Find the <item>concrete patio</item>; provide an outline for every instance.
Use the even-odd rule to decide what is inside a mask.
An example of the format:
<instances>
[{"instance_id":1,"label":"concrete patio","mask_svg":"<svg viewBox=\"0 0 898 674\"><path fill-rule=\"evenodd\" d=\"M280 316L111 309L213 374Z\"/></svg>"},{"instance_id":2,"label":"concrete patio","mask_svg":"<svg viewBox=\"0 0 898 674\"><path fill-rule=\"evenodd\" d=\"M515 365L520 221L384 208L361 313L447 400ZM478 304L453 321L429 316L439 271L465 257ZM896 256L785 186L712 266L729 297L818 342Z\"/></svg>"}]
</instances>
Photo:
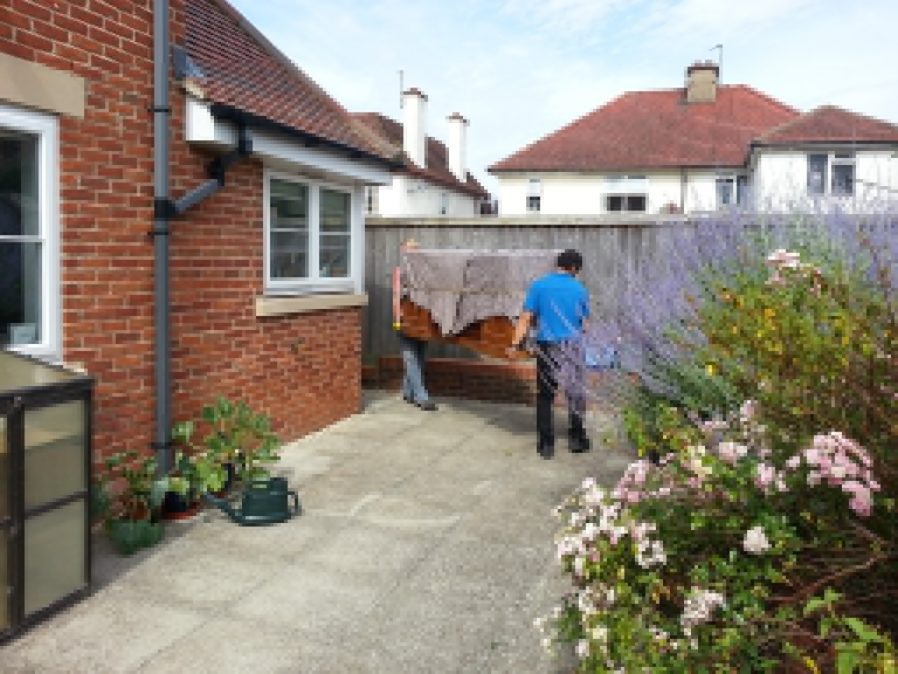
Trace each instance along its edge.
<instances>
[{"instance_id":1,"label":"concrete patio","mask_svg":"<svg viewBox=\"0 0 898 674\"><path fill-rule=\"evenodd\" d=\"M608 483L619 476L630 457L602 446L598 419L593 419L594 450L586 455L571 455L560 439L555 460L541 460L534 451L533 408L444 399L438 412L422 412L389 394L370 394L363 412L286 447L279 469L299 491L306 513L284 524L260 528L238 527L217 512L206 510L190 522L169 524L163 544L127 559L115 555L102 535L95 541L94 595L0 648L0 672L111 672L354 672L391 673L404 672L569 672L573 667L570 655L545 655L531 622L556 602L567 586L553 558L552 536L558 525L550 510L588 474Z\"/></svg>"}]
</instances>

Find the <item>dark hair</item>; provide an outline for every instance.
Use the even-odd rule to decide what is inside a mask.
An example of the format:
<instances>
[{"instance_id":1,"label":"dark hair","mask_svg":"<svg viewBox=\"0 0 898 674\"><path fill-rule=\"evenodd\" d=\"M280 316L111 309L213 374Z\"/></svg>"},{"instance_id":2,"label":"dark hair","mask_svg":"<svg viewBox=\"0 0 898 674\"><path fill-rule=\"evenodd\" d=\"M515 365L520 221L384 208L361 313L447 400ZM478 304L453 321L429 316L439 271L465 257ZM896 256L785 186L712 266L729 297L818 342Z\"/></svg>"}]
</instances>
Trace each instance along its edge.
<instances>
[{"instance_id":1,"label":"dark hair","mask_svg":"<svg viewBox=\"0 0 898 674\"><path fill-rule=\"evenodd\" d=\"M581 254L577 250L571 249L566 249L558 255L556 263L557 267L562 269L571 270L578 272L581 270L583 262Z\"/></svg>"}]
</instances>

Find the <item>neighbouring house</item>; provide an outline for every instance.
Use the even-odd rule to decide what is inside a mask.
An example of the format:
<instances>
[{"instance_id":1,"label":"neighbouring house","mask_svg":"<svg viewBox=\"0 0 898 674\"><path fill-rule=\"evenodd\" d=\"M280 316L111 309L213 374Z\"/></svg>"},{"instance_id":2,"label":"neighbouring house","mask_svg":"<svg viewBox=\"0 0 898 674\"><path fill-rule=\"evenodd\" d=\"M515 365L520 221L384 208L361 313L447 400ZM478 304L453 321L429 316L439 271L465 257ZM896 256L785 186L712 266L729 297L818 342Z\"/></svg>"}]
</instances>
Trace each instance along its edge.
<instances>
[{"instance_id":1,"label":"neighbouring house","mask_svg":"<svg viewBox=\"0 0 898 674\"><path fill-rule=\"evenodd\" d=\"M480 214L482 205L489 202L489 194L467 169L467 134L468 120L456 112L448 117L448 146L427 134L427 96L414 87L402 92L403 108L402 124L380 113L357 113L353 116L373 137L386 153L399 159L402 165L394 171L392 182L388 185L374 185L366 189L366 212L371 215L387 217L415 216L420 217L468 217Z\"/></svg>"},{"instance_id":2,"label":"neighbouring house","mask_svg":"<svg viewBox=\"0 0 898 674\"><path fill-rule=\"evenodd\" d=\"M719 85L717 64L701 62L688 67L684 88L654 91L629 92L488 168L499 179L499 215L547 214L552 215L589 215L626 212L649 213L714 211L735 205L768 210L819 207L837 204L850 210L861 208L872 199L898 197L898 126L829 106L804 114L746 85Z\"/></svg>"},{"instance_id":3,"label":"neighbouring house","mask_svg":"<svg viewBox=\"0 0 898 674\"><path fill-rule=\"evenodd\" d=\"M0 344L45 359L79 364L96 379L93 433L96 458L119 449L164 450L172 421L198 416L201 406L219 395L241 399L270 416L283 439L295 438L360 409L361 311L367 300L364 290L364 187L390 184L395 163L359 132L349 113L301 71L224 0L139 0L132 2L87 1L4 4L0 16Z\"/></svg>"}]
</instances>

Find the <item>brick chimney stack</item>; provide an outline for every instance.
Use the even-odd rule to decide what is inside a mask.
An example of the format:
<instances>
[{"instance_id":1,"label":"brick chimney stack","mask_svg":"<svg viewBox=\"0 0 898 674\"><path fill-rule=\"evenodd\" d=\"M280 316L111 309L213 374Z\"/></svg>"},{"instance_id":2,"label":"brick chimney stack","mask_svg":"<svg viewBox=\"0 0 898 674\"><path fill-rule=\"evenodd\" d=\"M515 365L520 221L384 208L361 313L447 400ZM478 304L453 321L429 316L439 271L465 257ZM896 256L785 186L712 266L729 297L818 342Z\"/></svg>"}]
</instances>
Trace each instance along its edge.
<instances>
[{"instance_id":1,"label":"brick chimney stack","mask_svg":"<svg viewBox=\"0 0 898 674\"><path fill-rule=\"evenodd\" d=\"M719 76L719 66L711 61L697 61L686 69L686 103L706 103L715 101Z\"/></svg>"}]
</instances>

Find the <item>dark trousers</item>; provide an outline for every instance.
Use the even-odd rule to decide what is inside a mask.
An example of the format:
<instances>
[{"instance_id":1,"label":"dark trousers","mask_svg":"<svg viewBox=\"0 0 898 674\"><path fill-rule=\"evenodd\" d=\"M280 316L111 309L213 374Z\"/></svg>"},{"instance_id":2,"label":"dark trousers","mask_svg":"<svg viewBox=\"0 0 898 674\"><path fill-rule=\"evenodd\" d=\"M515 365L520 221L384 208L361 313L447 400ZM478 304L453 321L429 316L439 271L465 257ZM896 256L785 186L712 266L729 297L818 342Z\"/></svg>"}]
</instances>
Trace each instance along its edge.
<instances>
[{"instance_id":1,"label":"dark trousers","mask_svg":"<svg viewBox=\"0 0 898 674\"><path fill-rule=\"evenodd\" d=\"M553 410L556 393L560 384L567 398L569 421L569 435L573 438L586 438L583 422L585 413L585 370L582 346L574 342L537 342L537 433L541 442L550 443L554 441Z\"/></svg>"}]
</instances>

